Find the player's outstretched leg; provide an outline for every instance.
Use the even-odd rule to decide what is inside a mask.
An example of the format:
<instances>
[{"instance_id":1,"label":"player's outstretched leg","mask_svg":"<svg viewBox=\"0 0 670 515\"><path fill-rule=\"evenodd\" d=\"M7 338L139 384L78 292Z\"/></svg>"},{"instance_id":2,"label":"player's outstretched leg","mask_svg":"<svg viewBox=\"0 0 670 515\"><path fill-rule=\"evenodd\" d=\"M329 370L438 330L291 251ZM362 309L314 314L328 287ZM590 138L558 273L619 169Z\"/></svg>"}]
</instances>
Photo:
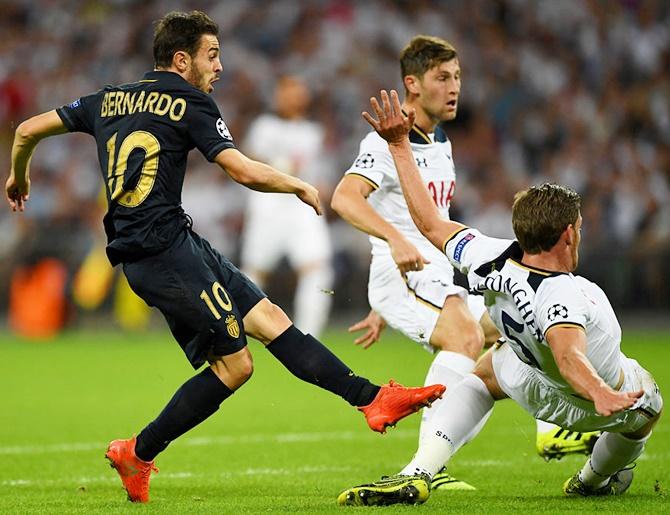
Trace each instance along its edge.
<instances>
[{"instance_id":1,"label":"player's outstretched leg","mask_svg":"<svg viewBox=\"0 0 670 515\"><path fill-rule=\"evenodd\" d=\"M383 506L397 504L420 504L425 502L430 494L430 478L426 473L412 476L400 475L382 477L380 481L368 484L359 485L348 489L339 494L337 501L338 505L355 506Z\"/></svg>"},{"instance_id":2,"label":"player's outstretched leg","mask_svg":"<svg viewBox=\"0 0 670 515\"><path fill-rule=\"evenodd\" d=\"M109 445L105 456L110 463L110 466L116 470L121 479L130 501L145 503L149 501L149 487L151 472L159 472L153 461L146 462L138 458L135 453L136 437L129 439L112 441Z\"/></svg>"},{"instance_id":3,"label":"player's outstretched leg","mask_svg":"<svg viewBox=\"0 0 670 515\"><path fill-rule=\"evenodd\" d=\"M378 432L385 432L386 427L395 425L398 421L441 397L445 389L444 385L434 385L417 388L407 388L392 381L387 385L377 386L365 378L356 375L325 346L311 335L303 333L292 325L267 344L267 349L296 377L336 394L364 413L371 429Z\"/></svg>"},{"instance_id":4,"label":"player's outstretched leg","mask_svg":"<svg viewBox=\"0 0 670 515\"><path fill-rule=\"evenodd\" d=\"M440 384L416 388L406 388L390 379L389 384L383 385L374 399L370 404L358 408L366 417L367 423L373 431L385 433L386 427L393 426L400 420L424 407L429 407L431 403L442 396L446 387Z\"/></svg>"},{"instance_id":5,"label":"player's outstretched leg","mask_svg":"<svg viewBox=\"0 0 670 515\"><path fill-rule=\"evenodd\" d=\"M586 432L569 431L554 424L537 420L536 446L536 450L539 456L548 461L555 459L559 460L564 456L570 454L591 454L595 444L601 433L600 431Z\"/></svg>"}]
</instances>

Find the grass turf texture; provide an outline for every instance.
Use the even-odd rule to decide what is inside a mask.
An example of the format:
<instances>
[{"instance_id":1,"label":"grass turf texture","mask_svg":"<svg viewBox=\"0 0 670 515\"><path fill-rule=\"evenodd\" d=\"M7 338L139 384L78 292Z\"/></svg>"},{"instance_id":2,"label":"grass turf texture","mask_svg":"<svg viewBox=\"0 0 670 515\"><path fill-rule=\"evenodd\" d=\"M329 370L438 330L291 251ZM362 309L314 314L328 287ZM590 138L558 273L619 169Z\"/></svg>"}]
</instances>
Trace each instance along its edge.
<instances>
[{"instance_id":1,"label":"grass turf texture","mask_svg":"<svg viewBox=\"0 0 670 515\"><path fill-rule=\"evenodd\" d=\"M558 462L544 463L534 452L535 430L533 420L509 400L498 404L484 431L453 460L449 471L479 488L476 492L434 493L422 507L350 508L335 506L336 495L348 486L378 479L382 474L396 473L415 451L419 416L409 417L383 437L368 430L362 415L338 398L293 378L256 342L250 343L256 366L254 377L211 418L173 444L156 460L161 472L153 478L150 505L128 504L116 473L102 459L108 440L128 437L139 430L160 411L179 384L194 374L168 333L122 334L71 332L50 343L23 342L7 334L0 335L0 384L3 394L0 419L0 513L350 513L354 512L487 513L543 513L588 512L653 513L670 512L670 423L662 419L635 471L636 477L628 493L621 498L565 499L561 491L562 482L582 466L583 457L567 457ZM421 384L432 356L389 330L382 341L366 352L353 346L351 336L341 332L329 333L323 340L358 373L380 383L392 378L407 384ZM667 397L670 393L670 333L625 331L624 350L652 372Z\"/></svg>"}]
</instances>

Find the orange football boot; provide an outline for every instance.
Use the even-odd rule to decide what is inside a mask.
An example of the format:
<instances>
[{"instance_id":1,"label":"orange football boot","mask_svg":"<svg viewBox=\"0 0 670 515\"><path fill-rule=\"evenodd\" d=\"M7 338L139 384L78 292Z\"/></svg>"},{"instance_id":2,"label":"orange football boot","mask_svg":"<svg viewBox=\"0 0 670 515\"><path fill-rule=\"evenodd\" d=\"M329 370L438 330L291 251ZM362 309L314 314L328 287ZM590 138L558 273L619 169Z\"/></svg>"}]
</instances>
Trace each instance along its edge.
<instances>
[{"instance_id":1,"label":"orange football boot","mask_svg":"<svg viewBox=\"0 0 670 515\"><path fill-rule=\"evenodd\" d=\"M357 408L365 415L369 427L375 432L386 433L386 426L393 426L401 419L417 411L423 407L430 406L432 402L440 398L447 388L443 385L437 384L425 387L411 388L404 387L390 379L389 385L383 385L374 399L369 405Z\"/></svg>"},{"instance_id":2,"label":"orange football boot","mask_svg":"<svg viewBox=\"0 0 670 515\"><path fill-rule=\"evenodd\" d=\"M113 440L109 445L105 456L109 461L112 468L116 469L121 479L130 501L145 503L149 501L149 484L152 471L158 473L158 469L153 462L146 462L138 458L135 453L136 437L129 439L125 439Z\"/></svg>"}]
</instances>

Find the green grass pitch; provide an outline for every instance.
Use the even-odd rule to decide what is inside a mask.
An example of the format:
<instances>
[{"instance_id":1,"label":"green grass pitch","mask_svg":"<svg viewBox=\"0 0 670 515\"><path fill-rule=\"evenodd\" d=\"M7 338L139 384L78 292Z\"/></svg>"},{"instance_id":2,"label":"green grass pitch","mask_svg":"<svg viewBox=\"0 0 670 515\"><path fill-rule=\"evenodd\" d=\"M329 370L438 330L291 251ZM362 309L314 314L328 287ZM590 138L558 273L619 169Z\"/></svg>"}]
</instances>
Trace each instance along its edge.
<instances>
[{"instance_id":1,"label":"green grass pitch","mask_svg":"<svg viewBox=\"0 0 670 515\"><path fill-rule=\"evenodd\" d=\"M562 482L581 466L584 457L567 457L558 462L544 463L534 452L534 421L510 401L499 403L483 432L454 458L449 471L479 488L476 492L434 493L426 504L418 507L348 508L335 506L336 495L344 488L398 471L415 450L419 416L411 416L383 437L368 430L362 415L339 399L292 377L256 341L250 344L255 360L255 373L251 381L223 405L215 415L169 447L156 461L162 471L153 478L150 505L128 504L116 474L102 458L108 441L136 433L159 412L176 388L194 373L168 333L126 334L70 332L49 343L24 342L5 334L0 336L0 385L2 389L0 424L0 513L358 513L367 512L384 513L670 513L670 425L666 419L660 422L636 468L634 484L624 497L595 499L565 499L561 492ZM431 356L391 331L367 352L354 346L350 335L332 331L323 339L353 369L379 383L392 378L407 384L422 384ZM667 397L670 392L670 333L625 331L624 350L652 372Z\"/></svg>"}]
</instances>

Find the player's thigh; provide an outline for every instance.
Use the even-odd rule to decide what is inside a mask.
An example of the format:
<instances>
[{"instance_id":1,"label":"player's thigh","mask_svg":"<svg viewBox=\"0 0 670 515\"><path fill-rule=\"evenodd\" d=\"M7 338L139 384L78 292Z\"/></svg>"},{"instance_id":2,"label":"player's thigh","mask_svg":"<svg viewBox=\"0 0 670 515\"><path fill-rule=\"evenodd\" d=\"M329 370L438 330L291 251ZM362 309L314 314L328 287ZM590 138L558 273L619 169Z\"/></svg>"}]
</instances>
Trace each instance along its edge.
<instances>
[{"instance_id":1,"label":"player's thigh","mask_svg":"<svg viewBox=\"0 0 670 515\"><path fill-rule=\"evenodd\" d=\"M302 269L310 266L316 263L327 263L329 266L332 254L332 248L329 231L326 221L322 217L314 216L313 214L295 219L292 225L293 229L286 241L287 243L286 253L292 266L296 269Z\"/></svg>"},{"instance_id":2,"label":"player's thigh","mask_svg":"<svg viewBox=\"0 0 670 515\"><path fill-rule=\"evenodd\" d=\"M461 353L475 359L479 356L484 344L484 333L478 322L472 315L467 304L467 295L464 291L449 295L445 301L430 340L431 344L435 347L444 350Z\"/></svg>"},{"instance_id":3,"label":"player's thigh","mask_svg":"<svg viewBox=\"0 0 670 515\"><path fill-rule=\"evenodd\" d=\"M507 398L508 396L502 389L497 379L493 366L493 353L496 349L490 349L478 359L473 372L476 375L484 382L488 390L496 401Z\"/></svg>"},{"instance_id":4,"label":"player's thigh","mask_svg":"<svg viewBox=\"0 0 670 515\"><path fill-rule=\"evenodd\" d=\"M124 271L133 290L151 306L157 307L165 317L173 334L194 367L201 366L210 354L225 355L236 353L247 345L242 320L247 311L265 295L261 291L244 287L244 280L237 276L242 274L235 268L219 261L207 243L196 235L185 231L170 248L159 254L131 263L124 264Z\"/></svg>"}]
</instances>

